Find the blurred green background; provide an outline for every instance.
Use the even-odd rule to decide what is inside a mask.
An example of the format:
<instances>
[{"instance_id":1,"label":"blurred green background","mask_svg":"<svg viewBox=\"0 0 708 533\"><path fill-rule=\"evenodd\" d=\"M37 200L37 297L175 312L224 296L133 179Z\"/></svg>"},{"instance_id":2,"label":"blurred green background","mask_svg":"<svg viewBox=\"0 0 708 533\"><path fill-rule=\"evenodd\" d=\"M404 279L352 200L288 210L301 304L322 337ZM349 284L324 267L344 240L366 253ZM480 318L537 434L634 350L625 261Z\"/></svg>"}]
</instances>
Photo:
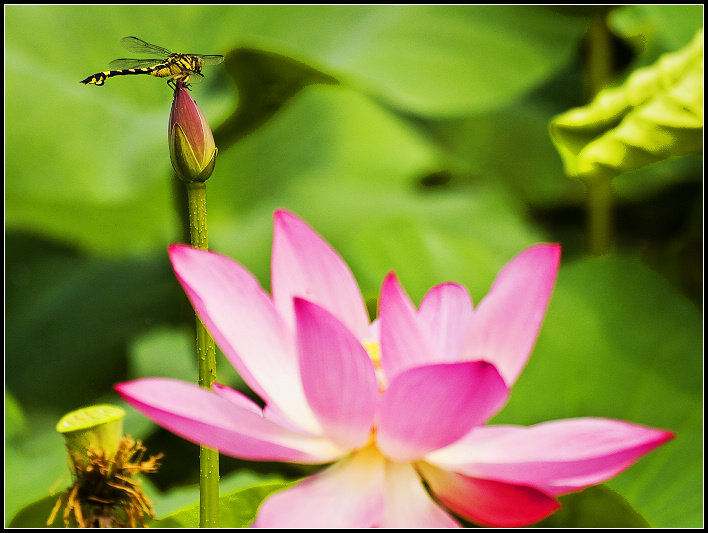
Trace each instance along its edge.
<instances>
[{"instance_id":1,"label":"blurred green background","mask_svg":"<svg viewBox=\"0 0 708 533\"><path fill-rule=\"evenodd\" d=\"M547 132L552 116L585 103L584 37L592 18L605 15L601 8L463 6L5 6L5 328L5 524L22 508L70 482L62 439L53 428L63 413L98 401L124 405L111 390L116 382L148 375L196 380L189 308L169 266L165 247L183 239L181 186L174 183L167 144L167 127L172 95L164 81L146 76L111 78L104 87L84 86L78 81L105 68L112 59L131 56L117 42L131 34L176 52L226 55L225 65L204 70L206 79L191 92L214 129L219 155L208 189L210 247L245 264L268 288L273 209L285 206L306 220L349 262L372 309L384 274L393 268L415 302L435 283L452 280L465 284L478 303L500 267L523 248L538 241L560 241L564 251L558 283L534 354L498 422L524 424L575 416L606 416L673 430L677 438L607 484L616 501L628 502L650 525L668 527L702 525L702 159L672 159L616 178L614 252L597 259L586 255L582 184L566 178ZM702 23L702 6L633 6L616 9L607 17L614 34L613 60L618 77L688 43ZM198 448L167 434L129 409L125 431L146 441L151 452L166 452L162 471L151 478L158 517L173 509L178 488L196 481ZM298 468L248 464L224 457L221 472L247 475L255 481L300 474ZM235 372L221 360L218 381L240 386ZM558 525L594 525L577 513ZM613 523L614 511L600 503L599 514Z\"/></svg>"}]
</instances>

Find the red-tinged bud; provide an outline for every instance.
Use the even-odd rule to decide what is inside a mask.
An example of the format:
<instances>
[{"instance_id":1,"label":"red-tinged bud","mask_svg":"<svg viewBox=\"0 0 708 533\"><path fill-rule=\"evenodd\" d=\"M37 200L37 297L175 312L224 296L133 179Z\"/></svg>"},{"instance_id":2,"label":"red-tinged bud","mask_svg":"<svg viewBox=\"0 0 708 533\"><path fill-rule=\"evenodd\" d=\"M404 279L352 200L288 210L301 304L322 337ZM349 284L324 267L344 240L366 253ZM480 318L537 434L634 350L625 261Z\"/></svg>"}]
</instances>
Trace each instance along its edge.
<instances>
[{"instance_id":1,"label":"red-tinged bud","mask_svg":"<svg viewBox=\"0 0 708 533\"><path fill-rule=\"evenodd\" d=\"M207 180L214 170L217 151L211 129L204 116L181 82L178 81L170 115L168 137L171 161L174 169L180 179L186 182L203 182Z\"/></svg>"}]
</instances>

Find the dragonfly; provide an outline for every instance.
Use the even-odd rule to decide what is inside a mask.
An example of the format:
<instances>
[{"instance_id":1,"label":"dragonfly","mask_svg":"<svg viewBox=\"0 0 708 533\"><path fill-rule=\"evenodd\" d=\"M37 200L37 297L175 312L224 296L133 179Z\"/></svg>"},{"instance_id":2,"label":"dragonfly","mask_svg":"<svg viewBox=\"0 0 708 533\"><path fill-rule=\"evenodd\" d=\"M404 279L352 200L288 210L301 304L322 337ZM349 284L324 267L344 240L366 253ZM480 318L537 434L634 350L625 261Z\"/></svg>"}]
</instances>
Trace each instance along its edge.
<instances>
[{"instance_id":1,"label":"dragonfly","mask_svg":"<svg viewBox=\"0 0 708 533\"><path fill-rule=\"evenodd\" d=\"M176 89L176 85L179 80L186 86L188 82L199 83L204 76L201 72L203 67L218 65L224 61L224 55L210 55L173 53L162 47L151 44L134 36L129 36L121 39L120 44L128 51L139 54L149 54L157 57L146 59L135 59L123 58L112 61L109 65L112 70L105 71L94 74L81 81L81 83L102 86L108 78L115 76L145 74L161 78L169 78L167 84Z\"/></svg>"}]
</instances>

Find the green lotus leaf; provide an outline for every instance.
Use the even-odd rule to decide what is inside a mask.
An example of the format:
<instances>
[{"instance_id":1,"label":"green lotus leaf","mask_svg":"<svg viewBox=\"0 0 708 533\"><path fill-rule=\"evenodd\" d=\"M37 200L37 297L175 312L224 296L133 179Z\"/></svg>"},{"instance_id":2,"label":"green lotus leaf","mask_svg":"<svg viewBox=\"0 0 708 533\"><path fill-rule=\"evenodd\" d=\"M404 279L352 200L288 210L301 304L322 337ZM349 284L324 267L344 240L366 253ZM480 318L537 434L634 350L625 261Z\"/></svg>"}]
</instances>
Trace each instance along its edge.
<instances>
[{"instance_id":1,"label":"green lotus leaf","mask_svg":"<svg viewBox=\"0 0 708 533\"><path fill-rule=\"evenodd\" d=\"M679 51L663 55L654 65L636 70L622 85L602 90L589 105L567 111L553 119L550 126L551 137L562 158L567 175L576 179L589 180L613 177L623 172L633 170L671 157L702 153L703 103L703 32L701 28L690 44Z\"/></svg>"}]
</instances>

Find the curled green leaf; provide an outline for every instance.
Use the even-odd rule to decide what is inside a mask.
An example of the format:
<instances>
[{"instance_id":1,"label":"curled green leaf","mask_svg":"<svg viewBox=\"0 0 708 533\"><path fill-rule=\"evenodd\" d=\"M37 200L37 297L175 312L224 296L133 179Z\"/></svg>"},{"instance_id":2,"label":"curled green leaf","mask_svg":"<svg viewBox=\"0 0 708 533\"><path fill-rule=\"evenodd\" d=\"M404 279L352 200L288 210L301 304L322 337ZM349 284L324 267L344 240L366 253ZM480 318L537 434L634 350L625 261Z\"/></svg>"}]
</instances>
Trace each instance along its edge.
<instances>
[{"instance_id":1,"label":"curled green leaf","mask_svg":"<svg viewBox=\"0 0 708 533\"><path fill-rule=\"evenodd\" d=\"M636 70L621 86L603 89L589 105L570 110L554 118L550 125L551 137L562 158L566 172L570 177L586 180L608 178L670 157L702 153L703 103L703 32L701 28L691 43L679 51L663 55L654 65Z\"/></svg>"}]
</instances>

